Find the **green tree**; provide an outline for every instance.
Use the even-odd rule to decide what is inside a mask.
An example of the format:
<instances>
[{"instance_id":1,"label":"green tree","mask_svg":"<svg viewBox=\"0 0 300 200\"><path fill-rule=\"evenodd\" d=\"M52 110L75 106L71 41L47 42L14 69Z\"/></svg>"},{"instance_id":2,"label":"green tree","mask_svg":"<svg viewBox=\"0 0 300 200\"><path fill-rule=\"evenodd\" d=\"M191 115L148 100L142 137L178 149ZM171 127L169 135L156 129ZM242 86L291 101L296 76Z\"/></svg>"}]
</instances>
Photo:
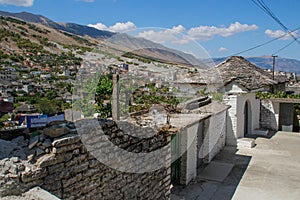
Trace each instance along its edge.
<instances>
[{"instance_id":1,"label":"green tree","mask_svg":"<svg viewBox=\"0 0 300 200\"><path fill-rule=\"evenodd\" d=\"M112 76L110 75L104 75L100 76L98 84L96 90L95 100L96 102L96 111L101 114L100 115L101 118L106 118L111 116L111 102L107 103L108 102L104 100L111 100L112 93L113 91L113 87Z\"/></svg>"},{"instance_id":2,"label":"green tree","mask_svg":"<svg viewBox=\"0 0 300 200\"><path fill-rule=\"evenodd\" d=\"M4 114L6 115L1 116L0 121L0 128L3 128L4 126L4 122L7 122L9 119L10 115L8 114Z\"/></svg>"}]
</instances>

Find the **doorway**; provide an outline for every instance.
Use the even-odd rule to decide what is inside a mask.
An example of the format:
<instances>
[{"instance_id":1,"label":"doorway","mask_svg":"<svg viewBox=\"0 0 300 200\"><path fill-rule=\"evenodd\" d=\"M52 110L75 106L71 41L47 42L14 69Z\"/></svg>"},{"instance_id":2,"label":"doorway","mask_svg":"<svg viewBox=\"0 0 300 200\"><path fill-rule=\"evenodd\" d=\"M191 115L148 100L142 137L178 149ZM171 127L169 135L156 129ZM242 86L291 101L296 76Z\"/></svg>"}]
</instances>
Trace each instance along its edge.
<instances>
[{"instance_id":1,"label":"doorway","mask_svg":"<svg viewBox=\"0 0 300 200\"><path fill-rule=\"evenodd\" d=\"M292 103L280 103L279 116L279 130L282 131L291 132L293 131L294 113L294 104Z\"/></svg>"},{"instance_id":2,"label":"doorway","mask_svg":"<svg viewBox=\"0 0 300 200\"><path fill-rule=\"evenodd\" d=\"M245 102L244 111L244 137L249 134L251 134L252 120L252 115L251 106L249 101L247 101Z\"/></svg>"},{"instance_id":3,"label":"doorway","mask_svg":"<svg viewBox=\"0 0 300 200\"><path fill-rule=\"evenodd\" d=\"M180 157L180 137L179 139L180 135L178 134L173 134L175 135L171 135L171 161L172 159L171 168L171 183L174 184L179 184L180 182L180 164L181 166Z\"/></svg>"}]
</instances>

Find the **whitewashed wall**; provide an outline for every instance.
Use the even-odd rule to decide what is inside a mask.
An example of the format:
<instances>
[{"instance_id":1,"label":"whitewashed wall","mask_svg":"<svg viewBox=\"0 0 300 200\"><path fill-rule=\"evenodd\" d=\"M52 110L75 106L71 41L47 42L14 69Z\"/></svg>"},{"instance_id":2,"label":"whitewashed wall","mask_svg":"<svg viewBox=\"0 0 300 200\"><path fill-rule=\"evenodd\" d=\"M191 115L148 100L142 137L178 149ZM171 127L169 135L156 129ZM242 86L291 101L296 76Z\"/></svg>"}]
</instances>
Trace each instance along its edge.
<instances>
[{"instance_id":1,"label":"whitewashed wall","mask_svg":"<svg viewBox=\"0 0 300 200\"><path fill-rule=\"evenodd\" d=\"M196 178L197 174L197 135L198 131L199 123L197 123L187 129L187 139L188 147L189 147L187 151L188 156L187 157L187 168L186 179L187 183L188 183L195 178Z\"/></svg>"},{"instance_id":2,"label":"whitewashed wall","mask_svg":"<svg viewBox=\"0 0 300 200\"><path fill-rule=\"evenodd\" d=\"M246 100L251 105L249 105L251 109L251 122L250 133L254 130L259 128L260 108L260 100L255 98L255 93L246 93L238 96L237 101L237 138L244 137L244 128L245 124L244 119L244 111Z\"/></svg>"},{"instance_id":3,"label":"whitewashed wall","mask_svg":"<svg viewBox=\"0 0 300 200\"><path fill-rule=\"evenodd\" d=\"M260 108L260 100L255 98L255 92L247 93L241 93L242 88L237 85L232 85L227 88L227 95L225 95L224 100L226 104L232 107L228 110L227 129L226 144L229 145L233 145L233 146L237 145L237 139L243 137L244 137L244 128L245 124L244 119L244 110L246 101L248 101L249 105L251 109L251 119L250 134L254 130L259 128Z\"/></svg>"},{"instance_id":4,"label":"whitewashed wall","mask_svg":"<svg viewBox=\"0 0 300 200\"><path fill-rule=\"evenodd\" d=\"M181 151L187 150L186 152L182 152L180 171L180 184L187 185L191 181L197 177L198 160L202 159L203 162L208 163L215 157L215 155L221 151L225 145L226 141L226 133L227 107L224 107L224 109L217 113L212 114L209 118L201 119L197 122L189 125L182 130L181 129L180 146ZM203 140L199 140L199 137L204 139Z\"/></svg>"},{"instance_id":5,"label":"whitewashed wall","mask_svg":"<svg viewBox=\"0 0 300 200\"><path fill-rule=\"evenodd\" d=\"M182 155L180 165L180 184L186 185L197 176L197 136L199 128L200 123L196 121L196 123L191 124L181 130L180 135L180 148Z\"/></svg>"},{"instance_id":6,"label":"whitewashed wall","mask_svg":"<svg viewBox=\"0 0 300 200\"><path fill-rule=\"evenodd\" d=\"M218 153L222 150L225 145L226 141L226 127L227 109L226 109L222 111L222 112L214 114L208 119L204 121L204 138L202 146L199 152L198 151L198 156L203 159L204 162L209 163L215 156Z\"/></svg>"}]
</instances>

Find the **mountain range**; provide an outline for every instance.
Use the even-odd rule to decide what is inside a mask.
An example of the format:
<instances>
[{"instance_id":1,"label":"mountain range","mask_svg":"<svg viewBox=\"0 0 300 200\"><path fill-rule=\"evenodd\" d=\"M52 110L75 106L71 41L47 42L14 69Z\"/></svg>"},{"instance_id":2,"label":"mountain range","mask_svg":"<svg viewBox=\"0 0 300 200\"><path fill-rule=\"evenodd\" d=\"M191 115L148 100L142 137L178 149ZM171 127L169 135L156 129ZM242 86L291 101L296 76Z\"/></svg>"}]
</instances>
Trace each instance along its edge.
<instances>
[{"instance_id":1,"label":"mountain range","mask_svg":"<svg viewBox=\"0 0 300 200\"><path fill-rule=\"evenodd\" d=\"M55 22L41 15L38 15L26 12L14 13L0 11L0 16L12 17L20 19L27 22L41 24L48 27L65 33L69 33L85 37L87 36L94 39L101 40L103 45L109 46L110 50L114 50L121 55L127 52L130 52L140 56L152 59L159 61L189 65L195 65L199 67L205 67L203 63L192 55L176 50L168 48L160 44L141 38L132 37L126 34L119 34L112 32L97 29L88 26L72 23L63 23ZM277 57L275 64L275 70L279 71L294 72L300 74L300 62L299 60ZM272 69L272 57L262 56L260 57L248 57L247 59L251 62L264 69ZM213 61L217 64L226 60L228 58L224 57L225 58L213 58Z\"/></svg>"},{"instance_id":2,"label":"mountain range","mask_svg":"<svg viewBox=\"0 0 300 200\"><path fill-rule=\"evenodd\" d=\"M196 58L192 55L173 49L168 48L162 45L143 38L139 38L130 36L126 34L119 34L107 31L99 30L92 27L77 24L73 23L61 23L55 22L41 15L36 15L28 12L14 13L0 11L0 16L10 17L17 18L30 23L34 23L41 24L50 28L64 32L85 37L87 36L99 40L101 40L102 44L108 46L112 51L115 50L114 53L121 55L125 53L130 52L135 54L139 56L163 62L188 65L192 65L204 68L206 67L200 60Z\"/></svg>"},{"instance_id":3,"label":"mountain range","mask_svg":"<svg viewBox=\"0 0 300 200\"><path fill-rule=\"evenodd\" d=\"M41 15L36 15L31 13L25 12L17 13L13 13L0 11L0 15L2 16L9 17L13 17L21 19L27 22L34 23L38 23L52 28L55 29L68 32L74 34L78 35L83 36L87 35L94 38L105 38L110 37L115 34L111 32L107 31L100 30L87 26L77 24L73 23L58 23L51 20Z\"/></svg>"}]
</instances>

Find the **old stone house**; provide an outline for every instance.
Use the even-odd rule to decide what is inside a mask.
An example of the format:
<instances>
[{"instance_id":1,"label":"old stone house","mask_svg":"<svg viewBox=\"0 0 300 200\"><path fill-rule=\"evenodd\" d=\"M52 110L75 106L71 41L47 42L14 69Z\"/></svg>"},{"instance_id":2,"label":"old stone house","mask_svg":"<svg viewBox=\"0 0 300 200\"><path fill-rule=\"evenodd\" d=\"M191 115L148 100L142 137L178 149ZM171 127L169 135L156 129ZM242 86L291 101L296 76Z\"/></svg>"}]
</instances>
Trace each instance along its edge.
<instances>
[{"instance_id":1,"label":"old stone house","mask_svg":"<svg viewBox=\"0 0 300 200\"><path fill-rule=\"evenodd\" d=\"M224 82L224 89L225 93L223 101L230 106L227 123L227 132L226 145L237 145L239 138L243 138L245 135L252 134L261 134L260 129L260 100L256 98L256 91L285 91L285 79L277 80L272 80L272 75L266 72L257 66L251 63L244 58L239 56L232 56L224 62L215 67L219 72Z\"/></svg>"}]
</instances>

